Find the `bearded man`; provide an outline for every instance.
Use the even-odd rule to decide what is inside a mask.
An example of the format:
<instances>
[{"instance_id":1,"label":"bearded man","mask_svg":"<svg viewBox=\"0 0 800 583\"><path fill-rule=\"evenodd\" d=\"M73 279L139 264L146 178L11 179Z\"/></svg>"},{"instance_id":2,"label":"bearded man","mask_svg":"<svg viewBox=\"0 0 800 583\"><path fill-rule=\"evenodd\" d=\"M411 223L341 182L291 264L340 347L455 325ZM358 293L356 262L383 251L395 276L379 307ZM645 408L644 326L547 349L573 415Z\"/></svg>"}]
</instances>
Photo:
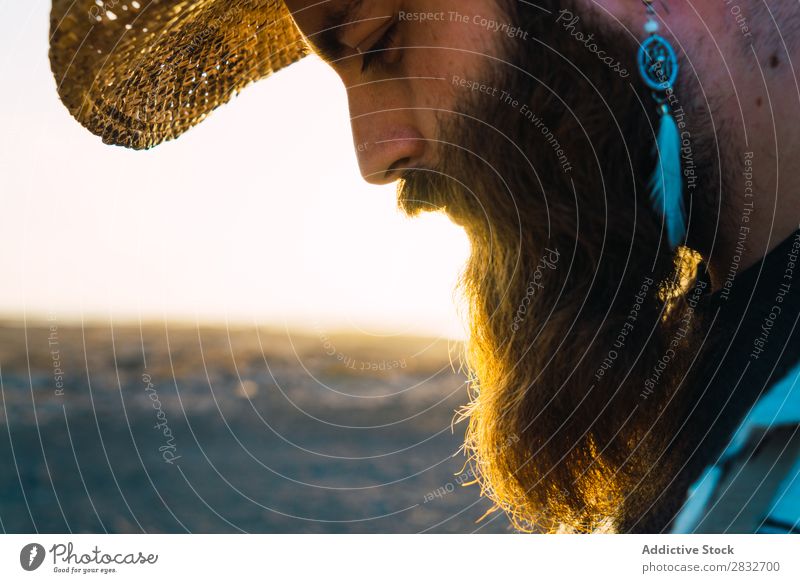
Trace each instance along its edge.
<instances>
[{"instance_id":1,"label":"bearded man","mask_svg":"<svg viewBox=\"0 0 800 583\"><path fill-rule=\"evenodd\" d=\"M354 141L363 178L378 185L398 181L399 205L408 215L442 210L467 231L473 251L462 278L471 320L467 359L473 378L466 444L484 492L524 530L582 532L784 532L798 529L798 397L793 391L800 335L795 330L800 308L795 270L800 242L800 177L784 170L800 163L800 142L795 124L800 97L792 62L800 56L800 7L791 1L710 2L630 0L334 0L146 2L92 9L94 2L54 1L52 63L65 103L82 123L111 143L142 149L179 135L248 82L258 79L314 50L334 68L347 88ZM88 11L90 24L81 23L75 4ZM641 52L655 39L657 52Z\"/></svg>"}]
</instances>

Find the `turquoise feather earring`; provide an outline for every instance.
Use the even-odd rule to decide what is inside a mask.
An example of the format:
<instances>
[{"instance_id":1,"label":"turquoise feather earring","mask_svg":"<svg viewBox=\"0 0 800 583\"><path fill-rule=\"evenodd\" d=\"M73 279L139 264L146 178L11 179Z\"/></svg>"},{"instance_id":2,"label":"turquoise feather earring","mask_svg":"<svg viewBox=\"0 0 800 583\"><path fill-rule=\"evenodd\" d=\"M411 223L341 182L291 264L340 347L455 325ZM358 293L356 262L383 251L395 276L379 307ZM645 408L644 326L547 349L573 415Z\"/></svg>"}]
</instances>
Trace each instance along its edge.
<instances>
[{"instance_id":1,"label":"turquoise feather earring","mask_svg":"<svg viewBox=\"0 0 800 583\"><path fill-rule=\"evenodd\" d=\"M656 212L664 219L669 245L673 250L683 241L686 231L686 220L683 202L680 151L681 146L679 131L670 109L669 102L678 74L679 67L676 54L670 43L658 34L659 24L656 19L652 0L642 0L647 9L648 19L644 27L647 37L640 47L637 59L639 72L646 86L652 90L653 98L658 105L659 125L656 148L657 163L649 183L651 204Z\"/></svg>"}]
</instances>

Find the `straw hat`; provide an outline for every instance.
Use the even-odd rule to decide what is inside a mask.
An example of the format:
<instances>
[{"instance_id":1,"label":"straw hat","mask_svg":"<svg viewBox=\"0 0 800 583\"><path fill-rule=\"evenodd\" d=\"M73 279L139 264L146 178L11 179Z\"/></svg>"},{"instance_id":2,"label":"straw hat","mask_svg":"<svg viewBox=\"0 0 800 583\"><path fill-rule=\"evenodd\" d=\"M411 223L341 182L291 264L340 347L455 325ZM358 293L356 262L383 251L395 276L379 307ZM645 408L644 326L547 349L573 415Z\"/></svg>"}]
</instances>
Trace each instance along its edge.
<instances>
[{"instance_id":1,"label":"straw hat","mask_svg":"<svg viewBox=\"0 0 800 583\"><path fill-rule=\"evenodd\" d=\"M61 99L76 119L106 143L138 149L148 148L178 136L204 119L213 109L226 102L246 85L261 79L308 54L307 46L282 0L52 0L50 61Z\"/></svg>"}]
</instances>

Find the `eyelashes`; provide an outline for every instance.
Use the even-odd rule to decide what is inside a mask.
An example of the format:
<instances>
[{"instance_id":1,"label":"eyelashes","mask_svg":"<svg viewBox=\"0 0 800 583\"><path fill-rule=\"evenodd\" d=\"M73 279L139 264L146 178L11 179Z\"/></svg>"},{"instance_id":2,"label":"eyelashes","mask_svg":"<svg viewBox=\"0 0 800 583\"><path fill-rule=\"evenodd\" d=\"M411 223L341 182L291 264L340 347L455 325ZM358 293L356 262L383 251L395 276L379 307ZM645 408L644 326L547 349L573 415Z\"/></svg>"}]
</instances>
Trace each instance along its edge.
<instances>
[{"instance_id":1,"label":"eyelashes","mask_svg":"<svg viewBox=\"0 0 800 583\"><path fill-rule=\"evenodd\" d=\"M361 71L362 75L377 70L381 67L389 64L389 53L396 52L391 49L395 46L399 22L395 20L381 37L368 49L362 53L362 62ZM397 62L399 59L393 57L392 62Z\"/></svg>"}]
</instances>

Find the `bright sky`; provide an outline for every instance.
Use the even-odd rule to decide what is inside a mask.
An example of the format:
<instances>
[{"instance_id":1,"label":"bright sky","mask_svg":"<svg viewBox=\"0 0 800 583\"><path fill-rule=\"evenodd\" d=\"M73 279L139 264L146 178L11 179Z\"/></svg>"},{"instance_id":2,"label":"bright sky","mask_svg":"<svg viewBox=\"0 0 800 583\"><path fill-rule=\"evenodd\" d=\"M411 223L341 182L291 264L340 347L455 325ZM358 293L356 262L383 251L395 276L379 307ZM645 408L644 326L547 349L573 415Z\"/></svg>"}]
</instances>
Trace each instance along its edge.
<instances>
[{"instance_id":1,"label":"bright sky","mask_svg":"<svg viewBox=\"0 0 800 583\"><path fill-rule=\"evenodd\" d=\"M312 57L254 85L181 138L144 153L107 146L75 122L58 100L47 57L49 0L0 0L0 274L0 316L38 318L53 314L60 318L179 319L332 329L359 329L373 333L424 333L461 338L464 334L452 290L469 251L465 235L440 214L407 220L396 209L394 187L373 187L361 181L352 147L345 93L335 74Z\"/></svg>"}]
</instances>

